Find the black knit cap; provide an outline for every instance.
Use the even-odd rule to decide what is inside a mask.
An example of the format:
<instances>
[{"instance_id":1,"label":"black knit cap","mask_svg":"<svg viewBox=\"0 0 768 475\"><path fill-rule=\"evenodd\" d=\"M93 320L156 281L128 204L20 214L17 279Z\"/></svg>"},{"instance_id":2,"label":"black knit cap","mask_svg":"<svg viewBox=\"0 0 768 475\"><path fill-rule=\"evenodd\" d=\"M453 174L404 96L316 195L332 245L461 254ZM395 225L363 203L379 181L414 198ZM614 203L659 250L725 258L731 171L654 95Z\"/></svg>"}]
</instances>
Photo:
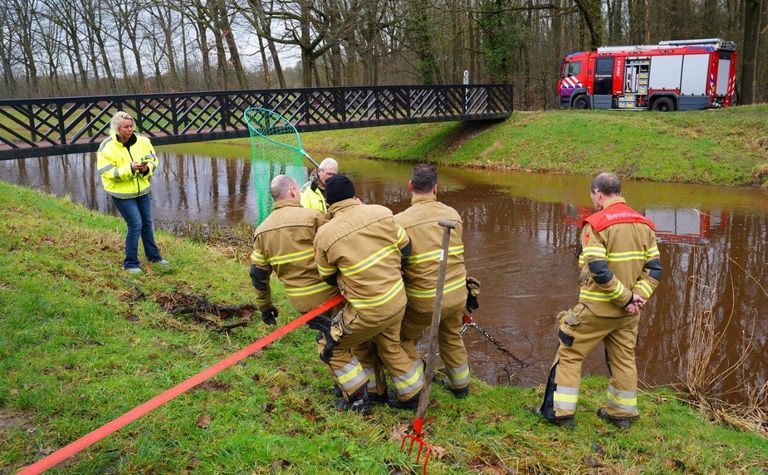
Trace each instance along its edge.
<instances>
[{"instance_id":1,"label":"black knit cap","mask_svg":"<svg viewBox=\"0 0 768 475\"><path fill-rule=\"evenodd\" d=\"M327 180L325 185L326 189L326 201L329 206L337 202L354 197L355 195L355 189L354 185L346 175L335 175Z\"/></svg>"}]
</instances>

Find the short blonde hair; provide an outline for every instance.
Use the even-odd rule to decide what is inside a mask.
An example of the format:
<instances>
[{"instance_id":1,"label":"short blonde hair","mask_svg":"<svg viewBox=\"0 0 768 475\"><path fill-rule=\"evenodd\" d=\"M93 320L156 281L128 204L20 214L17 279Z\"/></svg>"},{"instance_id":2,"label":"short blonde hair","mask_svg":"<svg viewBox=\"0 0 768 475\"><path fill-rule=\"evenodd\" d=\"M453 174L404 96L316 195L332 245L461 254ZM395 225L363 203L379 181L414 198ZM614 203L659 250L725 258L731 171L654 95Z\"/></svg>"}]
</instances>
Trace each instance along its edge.
<instances>
[{"instance_id":1,"label":"short blonde hair","mask_svg":"<svg viewBox=\"0 0 768 475\"><path fill-rule=\"evenodd\" d=\"M132 120L135 125L135 121L131 115L124 111L117 111L113 116L110 121L110 129L111 135L116 135L120 126L124 120Z\"/></svg>"}]
</instances>

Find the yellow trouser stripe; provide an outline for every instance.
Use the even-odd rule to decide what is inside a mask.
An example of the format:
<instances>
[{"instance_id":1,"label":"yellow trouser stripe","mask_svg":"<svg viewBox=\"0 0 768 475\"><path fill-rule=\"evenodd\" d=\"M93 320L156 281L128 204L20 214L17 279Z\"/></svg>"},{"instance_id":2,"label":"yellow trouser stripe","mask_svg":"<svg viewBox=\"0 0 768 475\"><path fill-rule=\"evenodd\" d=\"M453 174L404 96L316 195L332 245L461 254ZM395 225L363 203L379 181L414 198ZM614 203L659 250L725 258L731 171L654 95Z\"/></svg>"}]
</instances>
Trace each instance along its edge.
<instances>
[{"instance_id":1,"label":"yellow trouser stripe","mask_svg":"<svg viewBox=\"0 0 768 475\"><path fill-rule=\"evenodd\" d=\"M565 394L555 391L553 396L553 400L558 402L573 403L578 403L578 394Z\"/></svg>"},{"instance_id":2,"label":"yellow trouser stripe","mask_svg":"<svg viewBox=\"0 0 768 475\"><path fill-rule=\"evenodd\" d=\"M336 268L330 268L317 265L318 269L319 272L321 276L328 276L336 273Z\"/></svg>"},{"instance_id":3,"label":"yellow trouser stripe","mask_svg":"<svg viewBox=\"0 0 768 475\"><path fill-rule=\"evenodd\" d=\"M396 244L386 246L370 256L359 262L349 267L341 267L340 270L346 276L353 275L364 270L369 268L384 258L398 249Z\"/></svg>"},{"instance_id":4,"label":"yellow trouser stripe","mask_svg":"<svg viewBox=\"0 0 768 475\"><path fill-rule=\"evenodd\" d=\"M275 256L269 259L269 263L272 265L289 263L310 258L314 256L314 248L309 248L307 249L283 255Z\"/></svg>"},{"instance_id":5,"label":"yellow trouser stripe","mask_svg":"<svg viewBox=\"0 0 768 475\"><path fill-rule=\"evenodd\" d=\"M301 287L286 287L286 295L295 297L310 295L333 288L333 287L328 284L324 282L320 282L309 286Z\"/></svg>"},{"instance_id":6,"label":"yellow trouser stripe","mask_svg":"<svg viewBox=\"0 0 768 475\"><path fill-rule=\"evenodd\" d=\"M422 290L406 287L406 293L409 297L418 298L428 298L436 296L436 288ZM446 293L462 288L466 283L466 277L462 277L446 283L445 283L443 292Z\"/></svg>"},{"instance_id":7,"label":"yellow trouser stripe","mask_svg":"<svg viewBox=\"0 0 768 475\"><path fill-rule=\"evenodd\" d=\"M637 405L637 397L623 397L613 393L609 390L607 393L607 398L611 401L623 406L634 407Z\"/></svg>"},{"instance_id":8,"label":"yellow trouser stripe","mask_svg":"<svg viewBox=\"0 0 768 475\"><path fill-rule=\"evenodd\" d=\"M402 392L401 390L405 389L418 383L422 376L422 366L420 361L417 361L416 363L409 373L401 377L397 377L393 378L394 384L395 382L395 387L398 392Z\"/></svg>"},{"instance_id":9,"label":"yellow trouser stripe","mask_svg":"<svg viewBox=\"0 0 768 475\"><path fill-rule=\"evenodd\" d=\"M348 365L341 371L337 378L339 383L343 385L359 375L364 371L360 363L352 365Z\"/></svg>"},{"instance_id":10,"label":"yellow trouser stripe","mask_svg":"<svg viewBox=\"0 0 768 475\"><path fill-rule=\"evenodd\" d=\"M398 279L398 281L384 294L378 297L367 299L360 299L348 298L347 300L357 308L370 308L382 305L393 298L401 289L402 291L404 285L402 279Z\"/></svg>"}]
</instances>

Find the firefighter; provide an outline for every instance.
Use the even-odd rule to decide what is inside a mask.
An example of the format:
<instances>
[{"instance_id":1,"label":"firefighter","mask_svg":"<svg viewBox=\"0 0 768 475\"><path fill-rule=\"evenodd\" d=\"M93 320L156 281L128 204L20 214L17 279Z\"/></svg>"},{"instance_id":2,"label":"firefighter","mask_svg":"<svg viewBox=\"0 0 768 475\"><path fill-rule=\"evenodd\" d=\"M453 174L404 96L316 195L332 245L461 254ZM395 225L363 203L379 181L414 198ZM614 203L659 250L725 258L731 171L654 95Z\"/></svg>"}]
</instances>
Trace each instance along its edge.
<instances>
[{"instance_id":1,"label":"firefighter","mask_svg":"<svg viewBox=\"0 0 768 475\"><path fill-rule=\"evenodd\" d=\"M372 402L387 402L396 408L415 408L424 382L423 362L409 357L400 345L399 335L406 299L401 272L401 257L408 254L410 245L406 233L394 220L390 210L380 205L365 205L355 198L354 186L347 176L337 175L327 181L326 194L329 206L330 221L319 229L315 239L316 262L321 276L331 283L336 283L347 300L343 310L334 317L332 326L319 335L318 343L321 357L329 366L337 384L342 389L343 399L337 400L337 408L368 413ZM387 401L385 387L378 371L378 359L371 345L375 345L375 350L392 378L396 396ZM369 389L377 392L369 397Z\"/></svg>"},{"instance_id":2,"label":"firefighter","mask_svg":"<svg viewBox=\"0 0 768 475\"><path fill-rule=\"evenodd\" d=\"M273 271L284 286L286 294L294 308L301 313L305 313L338 294L338 289L320 278L314 258L313 242L318 228L328 220L319 210L302 208L299 203L300 194L297 182L291 177L284 175L277 175L270 183L270 193L274 200L273 211L256 229L251 260L250 276L256 292L256 303L261 312L263 321L271 325L275 325L278 311L271 302L270 277ZM309 326L314 328L313 323L329 317L322 315L312 320Z\"/></svg>"},{"instance_id":3,"label":"firefighter","mask_svg":"<svg viewBox=\"0 0 768 475\"><path fill-rule=\"evenodd\" d=\"M338 173L338 162L334 159L329 157L324 159L312 173L309 180L301 187L301 205L306 208L316 209L324 213L328 211L328 206L326 198L326 181Z\"/></svg>"},{"instance_id":4,"label":"firefighter","mask_svg":"<svg viewBox=\"0 0 768 475\"><path fill-rule=\"evenodd\" d=\"M463 398L468 395L470 376L467 352L460 334L464 309L468 294L466 285L467 281L463 253L461 218L456 210L436 200L437 186L437 172L432 164L421 164L414 167L408 188L412 195L412 206L395 216L395 221L405 229L411 244L411 255L407 257L403 266L405 289L408 301L400 333L401 344L410 358L415 359L420 358L415 346L423 332L431 323L436 292L438 270L442 248L443 229L437 220L446 219L456 222L457 226L450 236L449 248L438 338L440 354L445 366L448 387L456 397Z\"/></svg>"},{"instance_id":5,"label":"firefighter","mask_svg":"<svg viewBox=\"0 0 768 475\"><path fill-rule=\"evenodd\" d=\"M559 314L559 348L549 374L542 405L537 411L540 416L552 424L569 426L573 425L581 377L582 363L599 342L603 341L610 377L607 394L607 406L596 411L599 417L623 429L629 428L638 417L637 402L637 378L635 351L641 310L656 288L662 275L662 267L655 237L655 226L650 220L628 206L622 197L619 178L611 173L601 173L591 181L591 197L597 212L584 219L581 235L582 250L579 259L581 269L579 304Z\"/></svg>"}]
</instances>

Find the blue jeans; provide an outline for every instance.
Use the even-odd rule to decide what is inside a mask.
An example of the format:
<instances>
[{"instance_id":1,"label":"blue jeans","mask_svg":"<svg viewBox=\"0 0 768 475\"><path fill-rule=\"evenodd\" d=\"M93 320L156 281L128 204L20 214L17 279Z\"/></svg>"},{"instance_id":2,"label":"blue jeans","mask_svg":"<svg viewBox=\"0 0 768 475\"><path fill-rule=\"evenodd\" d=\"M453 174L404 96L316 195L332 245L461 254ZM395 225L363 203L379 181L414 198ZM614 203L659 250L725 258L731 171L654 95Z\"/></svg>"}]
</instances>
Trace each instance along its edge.
<instances>
[{"instance_id":1,"label":"blue jeans","mask_svg":"<svg viewBox=\"0 0 768 475\"><path fill-rule=\"evenodd\" d=\"M161 261L162 259L155 241L153 232L150 193L137 198L125 199L112 198L114 205L125 220L128 227L125 244L125 259L123 265L125 269L139 268L138 251L138 241L141 236L146 257L151 262Z\"/></svg>"}]
</instances>

